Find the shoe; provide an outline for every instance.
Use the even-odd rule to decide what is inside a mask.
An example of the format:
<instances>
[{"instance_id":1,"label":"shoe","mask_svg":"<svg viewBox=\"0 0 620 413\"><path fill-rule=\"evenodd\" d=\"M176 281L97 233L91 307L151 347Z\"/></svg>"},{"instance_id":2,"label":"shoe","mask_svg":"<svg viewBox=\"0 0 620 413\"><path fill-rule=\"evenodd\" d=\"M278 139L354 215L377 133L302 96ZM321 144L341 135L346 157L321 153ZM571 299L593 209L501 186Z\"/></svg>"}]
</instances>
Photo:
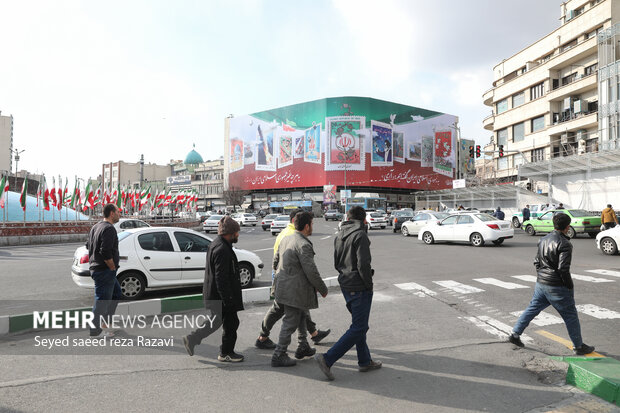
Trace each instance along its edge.
<instances>
[{"instance_id":1,"label":"shoe","mask_svg":"<svg viewBox=\"0 0 620 413\"><path fill-rule=\"evenodd\" d=\"M312 341L316 344L317 344L323 339L329 335L331 331L330 329L324 331L322 330L318 330L316 335L313 337L311 337Z\"/></svg>"},{"instance_id":2,"label":"shoe","mask_svg":"<svg viewBox=\"0 0 620 413\"><path fill-rule=\"evenodd\" d=\"M577 355L586 355L591 353L594 352L595 348L594 346L590 346L584 343L583 342L581 346L577 348L573 348L574 353Z\"/></svg>"},{"instance_id":3,"label":"shoe","mask_svg":"<svg viewBox=\"0 0 620 413\"><path fill-rule=\"evenodd\" d=\"M368 365L364 366L359 366L358 370L361 372L367 372L371 370L376 370L381 368L382 366L382 362L380 361L375 361L371 360L371 361Z\"/></svg>"},{"instance_id":4,"label":"shoe","mask_svg":"<svg viewBox=\"0 0 620 413\"><path fill-rule=\"evenodd\" d=\"M319 367L323 373L324 373L328 380L333 381L335 378L326 362L323 354L317 354L313 357L317 362Z\"/></svg>"},{"instance_id":5,"label":"shoe","mask_svg":"<svg viewBox=\"0 0 620 413\"><path fill-rule=\"evenodd\" d=\"M289 355L285 353L278 356L274 355L271 360L271 366L274 367L289 367L294 366L296 365L296 361L292 359L288 356Z\"/></svg>"},{"instance_id":6,"label":"shoe","mask_svg":"<svg viewBox=\"0 0 620 413\"><path fill-rule=\"evenodd\" d=\"M95 329L91 329L90 332L90 336L93 337L99 336L102 333L103 329L99 328Z\"/></svg>"},{"instance_id":7,"label":"shoe","mask_svg":"<svg viewBox=\"0 0 620 413\"><path fill-rule=\"evenodd\" d=\"M229 354L221 354L218 356L218 360L222 362L243 362L244 360L244 356L233 352Z\"/></svg>"},{"instance_id":8,"label":"shoe","mask_svg":"<svg viewBox=\"0 0 620 413\"><path fill-rule=\"evenodd\" d=\"M508 341L513 344L519 347L524 347L524 343L521 341L520 337L516 337L514 334L510 334L508 338Z\"/></svg>"},{"instance_id":9,"label":"shoe","mask_svg":"<svg viewBox=\"0 0 620 413\"><path fill-rule=\"evenodd\" d=\"M255 345L256 348L261 349L271 350L276 348L276 345L271 339L267 338L263 341L259 339L256 340Z\"/></svg>"},{"instance_id":10,"label":"shoe","mask_svg":"<svg viewBox=\"0 0 620 413\"><path fill-rule=\"evenodd\" d=\"M116 334L114 330L110 329L103 329L103 337L107 338L111 338L115 336Z\"/></svg>"},{"instance_id":11,"label":"shoe","mask_svg":"<svg viewBox=\"0 0 620 413\"><path fill-rule=\"evenodd\" d=\"M193 356L194 354L194 350L195 344L192 343L189 337L190 336L184 336L183 339L183 343L186 350L189 356Z\"/></svg>"},{"instance_id":12,"label":"shoe","mask_svg":"<svg viewBox=\"0 0 620 413\"><path fill-rule=\"evenodd\" d=\"M316 352L316 349L312 348L308 345L304 345L300 345L297 349L295 353L295 358L300 360L306 358L304 357L309 357L313 356Z\"/></svg>"}]
</instances>

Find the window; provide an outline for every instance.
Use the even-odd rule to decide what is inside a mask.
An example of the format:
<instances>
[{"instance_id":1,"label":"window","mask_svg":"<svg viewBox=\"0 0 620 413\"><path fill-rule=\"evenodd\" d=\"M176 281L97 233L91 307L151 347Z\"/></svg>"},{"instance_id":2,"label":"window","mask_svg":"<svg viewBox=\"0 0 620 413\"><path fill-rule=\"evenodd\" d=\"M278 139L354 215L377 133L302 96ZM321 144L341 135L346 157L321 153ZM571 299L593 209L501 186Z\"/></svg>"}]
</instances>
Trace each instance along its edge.
<instances>
[{"instance_id":1,"label":"window","mask_svg":"<svg viewBox=\"0 0 620 413\"><path fill-rule=\"evenodd\" d=\"M504 99L496 103L496 113L499 114L504 112L508 110L508 104L507 99Z\"/></svg>"},{"instance_id":2,"label":"window","mask_svg":"<svg viewBox=\"0 0 620 413\"><path fill-rule=\"evenodd\" d=\"M540 130L544 129L545 125L545 123L544 114L543 116L538 117L531 120L531 129L532 133Z\"/></svg>"},{"instance_id":3,"label":"window","mask_svg":"<svg viewBox=\"0 0 620 413\"><path fill-rule=\"evenodd\" d=\"M119 171L115 170L113 172L113 176L115 179L118 175L118 172Z\"/></svg>"},{"instance_id":4,"label":"window","mask_svg":"<svg viewBox=\"0 0 620 413\"><path fill-rule=\"evenodd\" d=\"M532 152L532 162L537 162L546 160L545 159L545 148L537 148L539 149L534 149Z\"/></svg>"},{"instance_id":5,"label":"window","mask_svg":"<svg viewBox=\"0 0 620 413\"><path fill-rule=\"evenodd\" d=\"M550 60L552 56L552 53L549 54L541 58L540 61L542 63L544 63Z\"/></svg>"},{"instance_id":6,"label":"window","mask_svg":"<svg viewBox=\"0 0 620 413\"><path fill-rule=\"evenodd\" d=\"M525 103L525 99L524 92L520 92L512 96L512 107L514 108L519 106Z\"/></svg>"},{"instance_id":7,"label":"window","mask_svg":"<svg viewBox=\"0 0 620 413\"><path fill-rule=\"evenodd\" d=\"M525 131L524 126L524 122L513 125L513 142L519 142L524 140Z\"/></svg>"},{"instance_id":8,"label":"window","mask_svg":"<svg viewBox=\"0 0 620 413\"><path fill-rule=\"evenodd\" d=\"M471 216L467 215L461 215L458 220L458 224L470 224L474 223L474 219Z\"/></svg>"},{"instance_id":9,"label":"window","mask_svg":"<svg viewBox=\"0 0 620 413\"><path fill-rule=\"evenodd\" d=\"M143 234L138 237L138 241L140 246L143 250L152 251L174 251L173 246L168 234L165 232L150 232L152 233Z\"/></svg>"},{"instance_id":10,"label":"window","mask_svg":"<svg viewBox=\"0 0 620 413\"><path fill-rule=\"evenodd\" d=\"M500 145L506 145L507 143L507 135L508 137L507 129L502 129L497 132L497 144Z\"/></svg>"},{"instance_id":11,"label":"window","mask_svg":"<svg viewBox=\"0 0 620 413\"><path fill-rule=\"evenodd\" d=\"M523 156L519 153L517 154L515 154L513 158L513 166L516 167L525 163L525 160Z\"/></svg>"},{"instance_id":12,"label":"window","mask_svg":"<svg viewBox=\"0 0 620 413\"><path fill-rule=\"evenodd\" d=\"M503 157L498 159L498 170L503 170L508 169L508 159L507 157Z\"/></svg>"},{"instance_id":13,"label":"window","mask_svg":"<svg viewBox=\"0 0 620 413\"><path fill-rule=\"evenodd\" d=\"M587 76L593 74L595 74L597 70L597 63L594 64L589 66L585 68L584 75Z\"/></svg>"},{"instance_id":14,"label":"window","mask_svg":"<svg viewBox=\"0 0 620 413\"><path fill-rule=\"evenodd\" d=\"M544 82L539 84L538 84L530 88L530 100L533 100L543 96L544 94Z\"/></svg>"},{"instance_id":15,"label":"window","mask_svg":"<svg viewBox=\"0 0 620 413\"><path fill-rule=\"evenodd\" d=\"M564 52L577 45L577 38L576 38L571 41L566 43L560 47L560 52Z\"/></svg>"},{"instance_id":16,"label":"window","mask_svg":"<svg viewBox=\"0 0 620 413\"><path fill-rule=\"evenodd\" d=\"M441 222L442 225L453 225L456 223L458 216L454 215L455 216L450 216L442 221Z\"/></svg>"},{"instance_id":17,"label":"window","mask_svg":"<svg viewBox=\"0 0 620 413\"><path fill-rule=\"evenodd\" d=\"M180 232L174 232L175 239L179 245L180 250L184 252L207 252L210 244L210 241L197 235Z\"/></svg>"},{"instance_id":18,"label":"window","mask_svg":"<svg viewBox=\"0 0 620 413\"><path fill-rule=\"evenodd\" d=\"M577 80L577 74L578 73L574 72L562 78L561 82L562 86L567 85Z\"/></svg>"},{"instance_id":19,"label":"window","mask_svg":"<svg viewBox=\"0 0 620 413\"><path fill-rule=\"evenodd\" d=\"M423 214L416 215L414 218L414 221L425 221L431 218L430 217L428 214L421 213Z\"/></svg>"}]
</instances>

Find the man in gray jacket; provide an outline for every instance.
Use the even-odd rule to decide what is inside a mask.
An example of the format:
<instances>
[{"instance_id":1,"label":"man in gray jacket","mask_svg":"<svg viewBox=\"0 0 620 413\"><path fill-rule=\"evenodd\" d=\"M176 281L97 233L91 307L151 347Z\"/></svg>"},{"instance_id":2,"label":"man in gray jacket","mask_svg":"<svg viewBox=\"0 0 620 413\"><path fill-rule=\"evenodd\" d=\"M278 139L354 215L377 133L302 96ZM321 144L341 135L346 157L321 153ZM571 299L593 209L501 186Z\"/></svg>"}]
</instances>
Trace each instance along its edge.
<instances>
[{"instance_id":1,"label":"man in gray jacket","mask_svg":"<svg viewBox=\"0 0 620 413\"><path fill-rule=\"evenodd\" d=\"M299 333L298 337L299 345L295 355L299 359L314 355L316 350L309 346L306 336L306 324L305 315L309 309L318 308L317 289L324 298L327 294L327 288L321 277L314 261L315 254L312 243L308 238L312 233L312 227L313 215L308 212L301 212L296 215L294 221L296 232L282 239L277 252L274 256L273 268L276 268L275 285L275 299L280 307L284 307L284 314L278 343L274 352L271 363L272 367L287 367L295 365L296 361L290 358L287 353L287 348L290 343L292 334L298 329Z\"/></svg>"}]
</instances>

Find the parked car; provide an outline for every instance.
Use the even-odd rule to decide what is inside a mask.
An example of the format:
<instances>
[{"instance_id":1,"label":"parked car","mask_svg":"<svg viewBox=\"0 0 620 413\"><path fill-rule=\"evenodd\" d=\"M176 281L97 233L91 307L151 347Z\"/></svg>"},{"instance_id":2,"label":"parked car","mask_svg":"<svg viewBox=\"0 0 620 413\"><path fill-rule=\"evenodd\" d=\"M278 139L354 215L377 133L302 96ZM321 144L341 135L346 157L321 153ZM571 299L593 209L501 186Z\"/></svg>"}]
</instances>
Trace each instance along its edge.
<instances>
[{"instance_id":1,"label":"parked car","mask_svg":"<svg viewBox=\"0 0 620 413\"><path fill-rule=\"evenodd\" d=\"M262 219L261 224L263 230L266 231L271 228L271 223L276 216L277 218L277 214L268 214Z\"/></svg>"},{"instance_id":2,"label":"parked car","mask_svg":"<svg viewBox=\"0 0 620 413\"><path fill-rule=\"evenodd\" d=\"M614 255L618 253L618 246L620 242L620 226L614 226L616 227L599 232L596 236L596 244L597 248L601 250L604 254L609 255Z\"/></svg>"},{"instance_id":3,"label":"parked car","mask_svg":"<svg viewBox=\"0 0 620 413\"><path fill-rule=\"evenodd\" d=\"M378 212L367 212L366 217L367 226L368 230L376 228L385 229L387 225L386 219L382 213Z\"/></svg>"},{"instance_id":4,"label":"parked car","mask_svg":"<svg viewBox=\"0 0 620 413\"><path fill-rule=\"evenodd\" d=\"M290 222L290 216L288 215L279 215L275 217L271 223L270 230L271 230L271 234L275 236L276 235L280 232L287 227Z\"/></svg>"},{"instance_id":5,"label":"parked car","mask_svg":"<svg viewBox=\"0 0 620 413\"><path fill-rule=\"evenodd\" d=\"M573 238L580 233L587 233L591 238L595 238L600 231L601 223L601 218L599 214L595 214L591 212L579 209L558 209L546 212L536 218L525 221L522 225L525 232L532 236L538 233L547 233L554 230L553 223L553 216L557 213L561 212L567 214L571 218L571 222L569 230L567 234L568 238Z\"/></svg>"},{"instance_id":6,"label":"parked car","mask_svg":"<svg viewBox=\"0 0 620 413\"><path fill-rule=\"evenodd\" d=\"M203 284L206 262L206 254L212 239L193 230L175 227L151 227L126 230L118 234L121 261L117 276L124 298L129 299L139 299L147 289ZM251 287L254 279L260 278L264 265L255 253L245 250L233 248L239 262L241 284L243 288ZM71 274L73 281L82 288L94 288L94 283L90 275L87 248L81 245L74 253Z\"/></svg>"},{"instance_id":7,"label":"parked car","mask_svg":"<svg viewBox=\"0 0 620 413\"><path fill-rule=\"evenodd\" d=\"M335 209L330 209L325 212L325 213L324 217L326 221L332 220L339 221L343 219L344 214L339 211Z\"/></svg>"},{"instance_id":8,"label":"parked car","mask_svg":"<svg viewBox=\"0 0 620 413\"><path fill-rule=\"evenodd\" d=\"M118 232L122 232L129 229L136 228L150 227L150 225L144 221L138 219L130 218L121 218L118 222L113 225Z\"/></svg>"},{"instance_id":9,"label":"parked car","mask_svg":"<svg viewBox=\"0 0 620 413\"><path fill-rule=\"evenodd\" d=\"M424 210L415 215L412 219L408 221L403 223L401 227L401 231L402 235L406 237L410 235L418 235L420 229L428 224L437 222L446 218L451 214L427 210Z\"/></svg>"},{"instance_id":10,"label":"parked car","mask_svg":"<svg viewBox=\"0 0 620 413\"><path fill-rule=\"evenodd\" d=\"M210 215L203 223L203 230L207 233L213 231L217 233L218 229L219 222L224 215Z\"/></svg>"},{"instance_id":11,"label":"parked car","mask_svg":"<svg viewBox=\"0 0 620 413\"><path fill-rule=\"evenodd\" d=\"M546 204L531 204L529 210L530 208L530 219L536 218L540 216L545 212ZM514 228L518 228L523 224L523 220L522 207L516 214L512 214L511 221Z\"/></svg>"},{"instance_id":12,"label":"parked car","mask_svg":"<svg viewBox=\"0 0 620 413\"><path fill-rule=\"evenodd\" d=\"M403 223L412 219L414 215L408 211L404 211L396 210L391 212L390 221L393 226L393 232L395 233L401 230L401 227Z\"/></svg>"},{"instance_id":13,"label":"parked car","mask_svg":"<svg viewBox=\"0 0 620 413\"><path fill-rule=\"evenodd\" d=\"M497 245L501 245L505 239L511 239L514 235L514 230L509 222L499 220L487 214L477 213L470 213L466 214L451 215L444 219L427 225L421 228L418 234L418 239L427 244L432 244L437 241L444 241L467 242L476 247L484 246L485 242L490 241Z\"/></svg>"},{"instance_id":14,"label":"parked car","mask_svg":"<svg viewBox=\"0 0 620 413\"><path fill-rule=\"evenodd\" d=\"M236 213L231 216L235 221L239 223L240 226L248 225L256 226L258 222L257 218L254 214L248 213Z\"/></svg>"}]
</instances>

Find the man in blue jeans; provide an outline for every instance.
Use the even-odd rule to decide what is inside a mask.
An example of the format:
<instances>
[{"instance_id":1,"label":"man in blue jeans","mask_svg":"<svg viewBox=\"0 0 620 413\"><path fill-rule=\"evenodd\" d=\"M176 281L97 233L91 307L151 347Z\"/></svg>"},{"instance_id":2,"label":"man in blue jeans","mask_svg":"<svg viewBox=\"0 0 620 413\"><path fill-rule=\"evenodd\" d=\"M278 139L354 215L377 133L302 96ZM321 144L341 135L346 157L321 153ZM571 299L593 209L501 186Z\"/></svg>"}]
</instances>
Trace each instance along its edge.
<instances>
[{"instance_id":1,"label":"man in blue jeans","mask_svg":"<svg viewBox=\"0 0 620 413\"><path fill-rule=\"evenodd\" d=\"M538 251L534 261L537 272L537 280L533 297L529 305L521 315L508 338L508 341L520 347L525 347L520 336L528 325L539 313L550 305L556 309L565 322L570 338L574 346L573 351L578 355L585 355L593 352L595 348L582 342L580 325L574 299L573 281L570 272L570 268L572 256L572 244L567 236L570 226L571 219L567 214L558 213L553 217L554 231L540 240L538 244Z\"/></svg>"},{"instance_id":2,"label":"man in blue jeans","mask_svg":"<svg viewBox=\"0 0 620 413\"><path fill-rule=\"evenodd\" d=\"M107 319L115 313L118 302L122 297L122 292L116 276L119 265L119 255L117 231L113 225L120 220L120 211L116 205L109 203L103 208L104 219L93 226L90 231L86 245L89 255L89 267L95 286L95 300L93 308L95 328L90 330L90 336L99 336L104 329L102 328L101 319ZM107 325L102 325L106 330L103 335L110 337L114 336L113 332L107 329Z\"/></svg>"},{"instance_id":3,"label":"man in blue jeans","mask_svg":"<svg viewBox=\"0 0 620 413\"><path fill-rule=\"evenodd\" d=\"M335 380L330 367L354 346L357 352L359 371L364 372L381 368L382 364L380 361L373 361L367 345L366 338L373 293L373 271L371 267L370 242L366 232L366 211L361 207L357 206L350 209L347 214L347 221L343 222L334 243L334 265L339 274L338 280L349 311L352 317L352 324L342 337L326 353L314 355L319 367L329 380Z\"/></svg>"}]
</instances>

